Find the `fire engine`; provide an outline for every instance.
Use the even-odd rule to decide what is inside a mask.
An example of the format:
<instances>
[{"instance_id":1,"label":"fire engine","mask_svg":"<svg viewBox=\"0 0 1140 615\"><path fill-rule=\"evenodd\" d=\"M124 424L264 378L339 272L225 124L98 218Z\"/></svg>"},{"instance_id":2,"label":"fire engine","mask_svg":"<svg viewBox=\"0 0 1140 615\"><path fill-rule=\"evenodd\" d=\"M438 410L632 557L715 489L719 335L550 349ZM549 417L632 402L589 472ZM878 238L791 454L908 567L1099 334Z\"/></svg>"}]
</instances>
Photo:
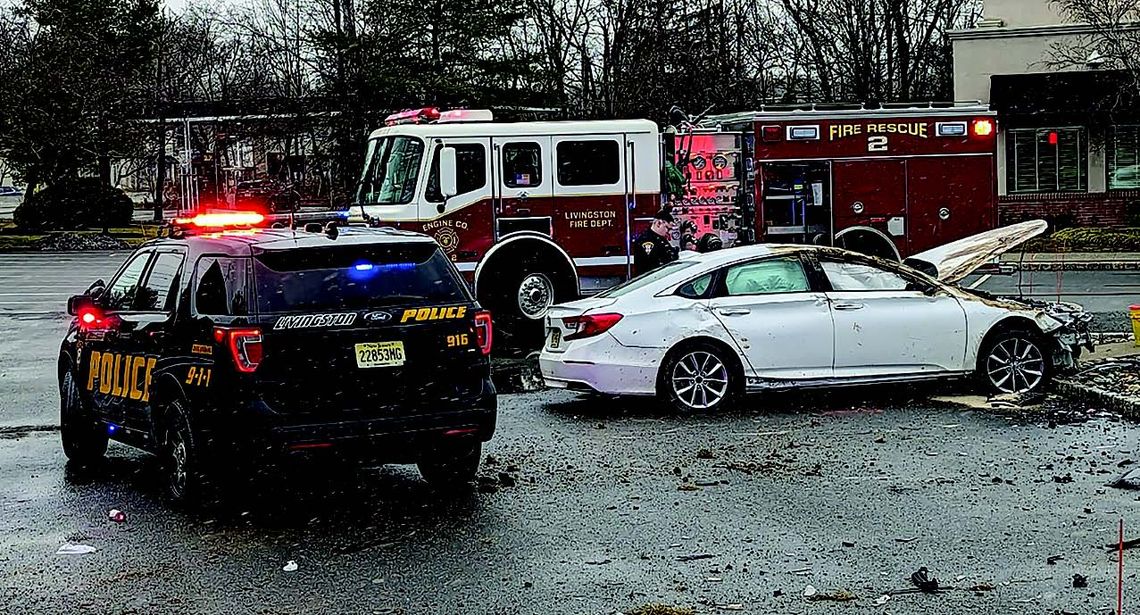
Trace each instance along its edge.
<instances>
[{"instance_id":1,"label":"fire engine","mask_svg":"<svg viewBox=\"0 0 1140 615\"><path fill-rule=\"evenodd\" d=\"M920 107L780 109L682 120L663 133L649 120L495 122L490 111L419 109L388 116L384 126L371 134L357 199L360 216L370 222L433 235L508 333L541 332L538 324L552 304L605 289L632 276L631 241L664 205L681 219L673 239L685 247L690 234L695 245L734 245L765 241L833 244L895 259L994 226L995 115L982 105L946 104Z\"/></svg>"}]
</instances>

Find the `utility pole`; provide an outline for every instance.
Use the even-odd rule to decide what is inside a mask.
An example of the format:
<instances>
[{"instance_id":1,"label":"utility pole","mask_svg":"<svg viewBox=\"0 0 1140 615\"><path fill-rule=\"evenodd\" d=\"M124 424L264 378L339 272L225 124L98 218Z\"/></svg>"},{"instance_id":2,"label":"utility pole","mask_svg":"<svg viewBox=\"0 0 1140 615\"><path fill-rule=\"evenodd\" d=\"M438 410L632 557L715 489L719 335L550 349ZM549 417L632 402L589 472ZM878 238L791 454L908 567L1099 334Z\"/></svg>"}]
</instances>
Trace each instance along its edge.
<instances>
[{"instance_id":1,"label":"utility pole","mask_svg":"<svg viewBox=\"0 0 1140 615\"><path fill-rule=\"evenodd\" d=\"M158 143L156 159L156 181L154 191L154 222L159 223L163 222L164 205L163 201L166 176L165 152L166 142L165 116L162 100L162 58L165 40L165 27L164 16L160 15L160 22L155 51L156 61L155 94L154 98L157 121L157 129Z\"/></svg>"}]
</instances>

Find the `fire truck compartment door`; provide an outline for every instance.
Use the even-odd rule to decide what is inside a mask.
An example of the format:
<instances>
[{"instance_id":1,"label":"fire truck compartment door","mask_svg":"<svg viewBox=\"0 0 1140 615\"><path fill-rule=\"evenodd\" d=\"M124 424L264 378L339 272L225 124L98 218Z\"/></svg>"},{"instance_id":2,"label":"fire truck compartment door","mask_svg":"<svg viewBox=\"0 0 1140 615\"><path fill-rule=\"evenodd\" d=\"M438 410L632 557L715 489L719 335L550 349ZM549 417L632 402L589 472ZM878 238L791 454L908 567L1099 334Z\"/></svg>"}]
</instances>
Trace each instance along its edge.
<instances>
[{"instance_id":1,"label":"fire truck compartment door","mask_svg":"<svg viewBox=\"0 0 1140 615\"><path fill-rule=\"evenodd\" d=\"M553 193L552 142L550 135L492 138L493 159L495 167L494 178L494 210L497 218L510 218L549 217Z\"/></svg>"},{"instance_id":2,"label":"fire truck compartment door","mask_svg":"<svg viewBox=\"0 0 1140 615\"><path fill-rule=\"evenodd\" d=\"M907 161L907 183L909 194L909 253L916 253L964 237L976 234L993 227L995 223L993 157L958 155L934 158L916 158Z\"/></svg>"},{"instance_id":3,"label":"fire truck compartment door","mask_svg":"<svg viewBox=\"0 0 1140 615\"><path fill-rule=\"evenodd\" d=\"M902 160L860 160L856 161L838 161L833 164L833 208L834 228L836 233L853 226L873 227L891 238L899 252L906 252L906 237L894 235L888 232L888 223L893 219L904 218L893 223L896 228L901 224L905 230L907 209L906 162Z\"/></svg>"}]
</instances>

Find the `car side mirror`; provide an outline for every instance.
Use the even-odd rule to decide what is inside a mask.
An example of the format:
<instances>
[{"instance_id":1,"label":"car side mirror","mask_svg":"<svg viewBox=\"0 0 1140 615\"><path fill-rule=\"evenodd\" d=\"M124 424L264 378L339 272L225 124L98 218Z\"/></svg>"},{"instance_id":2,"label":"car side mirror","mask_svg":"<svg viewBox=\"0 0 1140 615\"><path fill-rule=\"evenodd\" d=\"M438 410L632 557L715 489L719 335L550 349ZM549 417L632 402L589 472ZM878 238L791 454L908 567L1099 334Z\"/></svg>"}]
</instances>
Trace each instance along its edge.
<instances>
[{"instance_id":1,"label":"car side mirror","mask_svg":"<svg viewBox=\"0 0 1140 615\"><path fill-rule=\"evenodd\" d=\"M97 305L95 298L89 294L73 295L68 299L67 310L69 315L76 316L82 311L95 309Z\"/></svg>"}]
</instances>

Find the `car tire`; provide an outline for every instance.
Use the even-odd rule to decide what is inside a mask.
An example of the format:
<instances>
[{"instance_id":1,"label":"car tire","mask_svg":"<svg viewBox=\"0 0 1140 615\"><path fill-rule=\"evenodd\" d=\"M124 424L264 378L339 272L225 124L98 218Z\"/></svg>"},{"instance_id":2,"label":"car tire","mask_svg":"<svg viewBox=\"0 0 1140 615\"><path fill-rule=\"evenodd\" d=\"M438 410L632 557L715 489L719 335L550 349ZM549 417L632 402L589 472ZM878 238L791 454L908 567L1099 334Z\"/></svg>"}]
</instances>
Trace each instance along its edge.
<instances>
[{"instance_id":1,"label":"car tire","mask_svg":"<svg viewBox=\"0 0 1140 615\"><path fill-rule=\"evenodd\" d=\"M978 379L983 387L991 394L1033 394L1043 392L1052 379L1053 371L1051 356L1041 334L1024 327L1007 327L991 333L983 343L978 355L976 370Z\"/></svg>"},{"instance_id":2,"label":"car tire","mask_svg":"<svg viewBox=\"0 0 1140 615\"><path fill-rule=\"evenodd\" d=\"M60 385L61 402L60 413L60 428L62 445L67 459L80 465L87 465L97 462L105 456L109 438L107 432L95 419L94 415L86 406L80 393L76 378L72 370L68 369L62 373Z\"/></svg>"},{"instance_id":3,"label":"car tire","mask_svg":"<svg viewBox=\"0 0 1140 615\"><path fill-rule=\"evenodd\" d=\"M434 488L442 490L455 490L469 487L474 480L476 476L482 456L482 447L480 443L459 447L448 447L436 449L429 457L418 462L417 466L425 481Z\"/></svg>"},{"instance_id":4,"label":"car tire","mask_svg":"<svg viewBox=\"0 0 1140 615\"><path fill-rule=\"evenodd\" d=\"M204 504L210 486L200 434L192 428L185 402L179 399L169 403L163 415L164 433L161 451L163 486L164 493L170 502L180 507L191 508Z\"/></svg>"},{"instance_id":5,"label":"car tire","mask_svg":"<svg viewBox=\"0 0 1140 615\"><path fill-rule=\"evenodd\" d=\"M714 344L706 342L696 342L684 346L670 353L662 365L659 382L659 395L676 410L683 413L710 412L719 410L729 405L737 395L741 387L740 377L734 362L725 350Z\"/></svg>"}]
</instances>

